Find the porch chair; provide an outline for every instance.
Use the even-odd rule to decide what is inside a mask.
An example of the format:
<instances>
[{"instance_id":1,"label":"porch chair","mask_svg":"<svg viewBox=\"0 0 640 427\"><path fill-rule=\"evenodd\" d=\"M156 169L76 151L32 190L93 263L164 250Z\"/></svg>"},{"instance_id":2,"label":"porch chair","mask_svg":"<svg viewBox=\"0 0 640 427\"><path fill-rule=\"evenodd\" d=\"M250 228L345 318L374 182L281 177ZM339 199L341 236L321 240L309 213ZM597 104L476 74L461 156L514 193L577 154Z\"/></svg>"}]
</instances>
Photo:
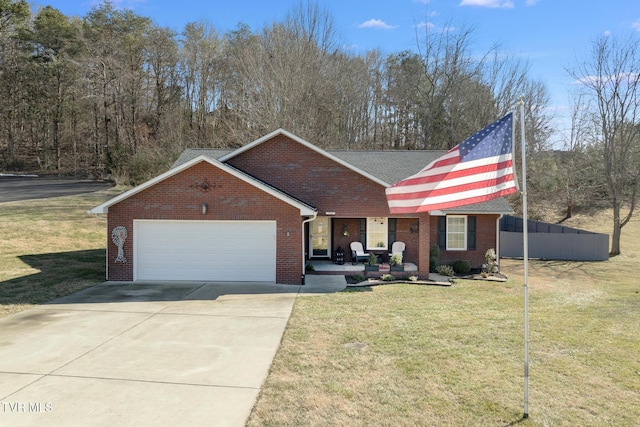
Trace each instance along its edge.
<instances>
[{"instance_id":1,"label":"porch chair","mask_svg":"<svg viewBox=\"0 0 640 427\"><path fill-rule=\"evenodd\" d=\"M406 248L406 246L404 242L400 241L395 241L392 245L390 257L396 254L399 254L404 260L404 258L403 254Z\"/></svg>"},{"instance_id":2,"label":"porch chair","mask_svg":"<svg viewBox=\"0 0 640 427\"><path fill-rule=\"evenodd\" d=\"M356 264L360 261L365 261L369 259L369 253L364 252L362 243L358 241L355 241L350 243L351 252L352 256L352 264Z\"/></svg>"}]
</instances>

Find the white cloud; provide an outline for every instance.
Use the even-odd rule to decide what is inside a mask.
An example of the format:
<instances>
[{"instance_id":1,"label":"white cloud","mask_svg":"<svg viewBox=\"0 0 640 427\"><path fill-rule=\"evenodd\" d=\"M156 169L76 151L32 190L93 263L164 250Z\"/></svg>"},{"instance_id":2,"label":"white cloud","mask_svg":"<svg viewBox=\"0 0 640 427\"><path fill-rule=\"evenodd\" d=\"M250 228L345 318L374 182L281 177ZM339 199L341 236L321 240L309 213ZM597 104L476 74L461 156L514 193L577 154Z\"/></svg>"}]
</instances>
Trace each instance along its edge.
<instances>
[{"instance_id":1,"label":"white cloud","mask_svg":"<svg viewBox=\"0 0 640 427\"><path fill-rule=\"evenodd\" d=\"M415 25L416 28L422 29L426 28L428 29L432 29L436 26L433 23L429 22L424 22L424 21Z\"/></svg>"},{"instance_id":2,"label":"white cloud","mask_svg":"<svg viewBox=\"0 0 640 427\"><path fill-rule=\"evenodd\" d=\"M424 21L415 25L415 28L420 29L426 29L430 32L439 33L443 33L452 32L456 31L456 27L452 26L438 27L434 24L430 22L424 22Z\"/></svg>"},{"instance_id":3,"label":"white cloud","mask_svg":"<svg viewBox=\"0 0 640 427\"><path fill-rule=\"evenodd\" d=\"M513 8L514 4L513 0L461 0L460 6L473 6L493 8Z\"/></svg>"},{"instance_id":4,"label":"white cloud","mask_svg":"<svg viewBox=\"0 0 640 427\"><path fill-rule=\"evenodd\" d=\"M608 37L612 35L610 34L612 34L610 30L605 30L603 34L603 36Z\"/></svg>"},{"instance_id":5,"label":"white cloud","mask_svg":"<svg viewBox=\"0 0 640 427\"><path fill-rule=\"evenodd\" d=\"M640 73L624 72L613 75L597 76L586 76L573 81L572 84L577 85L584 85L593 87L629 85L637 83L640 79Z\"/></svg>"},{"instance_id":6,"label":"white cloud","mask_svg":"<svg viewBox=\"0 0 640 427\"><path fill-rule=\"evenodd\" d=\"M358 28L366 28L379 29L388 30L397 28L397 26L393 26L384 22L384 21L377 19L371 19L359 25L358 24Z\"/></svg>"},{"instance_id":7,"label":"white cloud","mask_svg":"<svg viewBox=\"0 0 640 427\"><path fill-rule=\"evenodd\" d=\"M525 5L528 6L532 6L538 3L541 0L526 0Z\"/></svg>"},{"instance_id":8,"label":"white cloud","mask_svg":"<svg viewBox=\"0 0 640 427\"><path fill-rule=\"evenodd\" d=\"M631 24L631 26L634 30L639 31L640 31L640 19L637 20Z\"/></svg>"}]
</instances>

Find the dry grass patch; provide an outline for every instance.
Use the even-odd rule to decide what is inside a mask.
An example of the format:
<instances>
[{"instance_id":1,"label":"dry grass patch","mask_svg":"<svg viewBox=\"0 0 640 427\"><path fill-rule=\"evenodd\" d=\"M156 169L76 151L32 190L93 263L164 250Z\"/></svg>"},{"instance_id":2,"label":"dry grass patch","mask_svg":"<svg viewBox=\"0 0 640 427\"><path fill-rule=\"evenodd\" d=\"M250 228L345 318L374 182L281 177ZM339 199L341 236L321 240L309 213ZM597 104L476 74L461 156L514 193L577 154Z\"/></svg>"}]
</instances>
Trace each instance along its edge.
<instances>
[{"instance_id":1,"label":"dry grass patch","mask_svg":"<svg viewBox=\"0 0 640 427\"><path fill-rule=\"evenodd\" d=\"M106 233L105 220L87 214L87 210L117 194L120 190L110 190L83 195L4 203L0 205L0 287L0 318L7 315L76 291L103 281L105 276L105 251Z\"/></svg>"},{"instance_id":2,"label":"dry grass patch","mask_svg":"<svg viewBox=\"0 0 640 427\"><path fill-rule=\"evenodd\" d=\"M410 285L390 285L328 295L298 298L281 346L248 424L252 426L321 426L511 425L636 425L640 417L640 289L634 260L640 252L640 244L627 236L640 236L640 222L636 218L623 232L623 255L601 263L552 262L530 261L530 321L531 355L529 420L521 420L523 408L523 333L522 260L503 260L502 269L510 278L507 283L462 281L450 288ZM597 231L608 224L587 228Z\"/></svg>"}]
</instances>

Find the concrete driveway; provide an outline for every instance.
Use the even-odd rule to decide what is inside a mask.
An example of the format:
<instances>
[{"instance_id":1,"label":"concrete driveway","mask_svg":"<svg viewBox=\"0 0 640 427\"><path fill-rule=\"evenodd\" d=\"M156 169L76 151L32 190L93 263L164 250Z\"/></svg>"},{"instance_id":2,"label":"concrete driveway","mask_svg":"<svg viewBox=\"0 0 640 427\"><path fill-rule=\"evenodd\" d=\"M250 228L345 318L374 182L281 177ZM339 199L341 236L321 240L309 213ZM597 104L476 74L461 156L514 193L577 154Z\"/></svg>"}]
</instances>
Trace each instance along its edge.
<instances>
[{"instance_id":1,"label":"concrete driveway","mask_svg":"<svg viewBox=\"0 0 640 427\"><path fill-rule=\"evenodd\" d=\"M0 425L25 426L66 426L81 425L104 426L170 426L183 425L206 426L243 426L254 404L280 342L295 300L299 293L331 292L345 288L338 279L319 279L303 287L260 283L105 283L0 320Z\"/></svg>"}]
</instances>

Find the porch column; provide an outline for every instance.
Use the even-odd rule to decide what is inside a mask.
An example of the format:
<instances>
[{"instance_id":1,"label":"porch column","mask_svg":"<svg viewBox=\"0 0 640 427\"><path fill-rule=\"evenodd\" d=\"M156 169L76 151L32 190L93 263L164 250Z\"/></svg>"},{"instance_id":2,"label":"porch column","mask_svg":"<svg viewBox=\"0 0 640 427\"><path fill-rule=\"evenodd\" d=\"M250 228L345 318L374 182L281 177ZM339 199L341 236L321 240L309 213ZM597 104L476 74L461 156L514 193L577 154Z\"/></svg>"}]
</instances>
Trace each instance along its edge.
<instances>
[{"instance_id":1,"label":"porch column","mask_svg":"<svg viewBox=\"0 0 640 427\"><path fill-rule=\"evenodd\" d=\"M419 272L425 273L429 273L429 262L431 241L430 232L430 214L424 214L419 217L419 240L418 263L417 267Z\"/></svg>"}]
</instances>

